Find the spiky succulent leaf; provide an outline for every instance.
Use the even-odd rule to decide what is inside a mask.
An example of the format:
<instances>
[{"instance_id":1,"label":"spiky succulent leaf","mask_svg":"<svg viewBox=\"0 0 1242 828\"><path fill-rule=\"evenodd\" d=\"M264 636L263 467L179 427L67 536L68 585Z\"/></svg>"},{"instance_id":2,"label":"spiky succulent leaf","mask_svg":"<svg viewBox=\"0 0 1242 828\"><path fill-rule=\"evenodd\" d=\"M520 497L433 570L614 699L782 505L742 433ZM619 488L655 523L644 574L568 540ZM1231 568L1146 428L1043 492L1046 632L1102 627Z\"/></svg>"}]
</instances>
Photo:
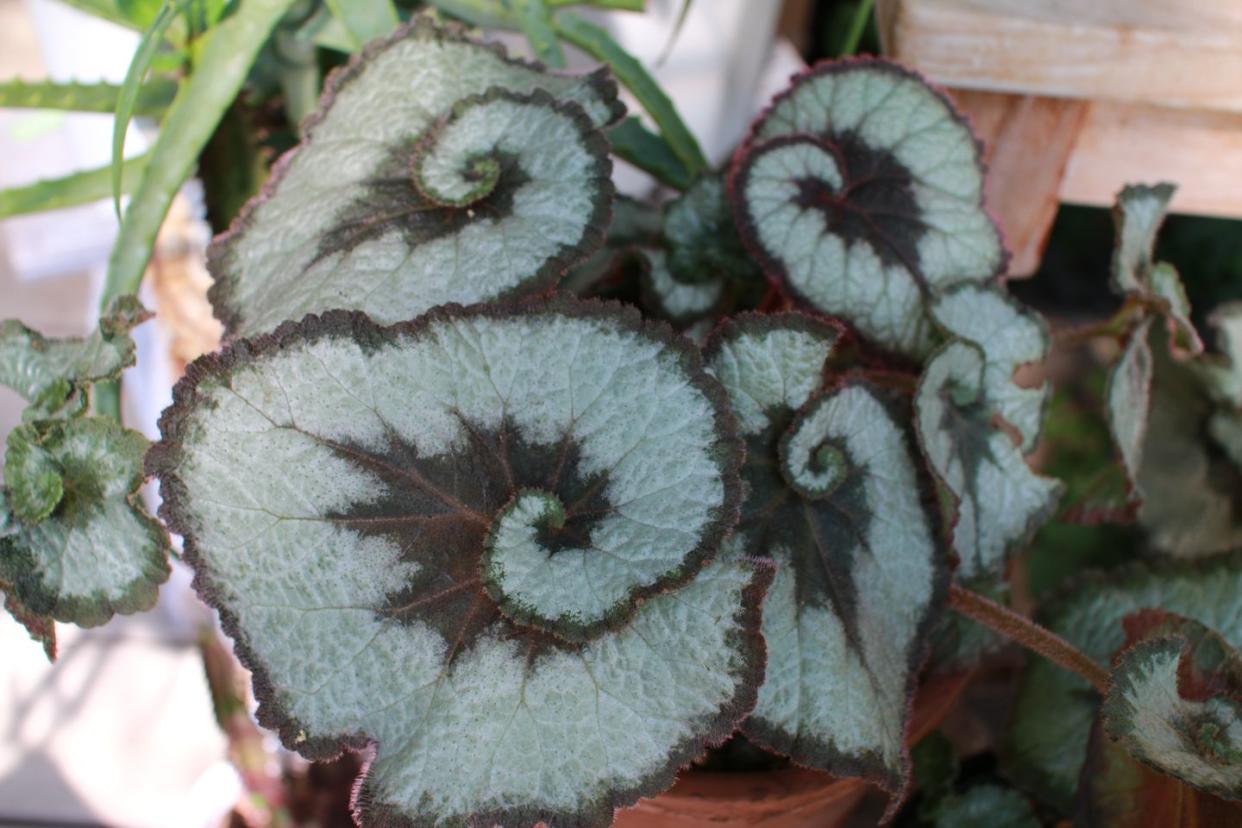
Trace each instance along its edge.
<instances>
[{"instance_id":1,"label":"spiky succulent leaf","mask_svg":"<svg viewBox=\"0 0 1242 828\"><path fill-rule=\"evenodd\" d=\"M1004 271L1006 257L997 227L982 208L983 172L979 147L964 119L943 94L906 69L882 60L862 59L818 65L794 80L756 124L735 165L730 188L742 236L768 272L782 279L798 298L821 312L845 319L869 339L889 349L920 358L935 345L935 333L926 310L938 292L957 282L982 282Z\"/></svg>"},{"instance_id":2,"label":"spiky succulent leaf","mask_svg":"<svg viewBox=\"0 0 1242 828\"><path fill-rule=\"evenodd\" d=\"M321 110L305 123L303 143L280 162L265 188L209 252L215 310L234 337L270 331L283 321L334 308L362 310L382 322L405 320L441 303L483 301L545 289L601 242L612 195L607 143L599 129L620 115L615 86L603 71L584 76L553 75L536 65L508 58L500 48L470 41L421 17L383 41L377 41L330 79Z\"/></svg>"},{"instance_id":3,"label":"spiky succulent leaf","mask_svg":"<svg viewBox=\"0 0 1242 828\"><path fill-rule=\"evenodd\" d=\"M741 281L758 280L761 276L758 268L748 255L739 237L723 177L718 173L698 177L686 192L665 207L663 235L669 251L668 268L672 278L679 282L691 284L728 279Z\"/></svg>"},{"instance_id":4,"label":"spiky succulent leaf","mask_svg":"<svg viewBox=\"0 0 1242 828\"><path fill-rule=\"evenodd\" d=\"M911 692L927 646L926 636L944 593L947 571L935 514L925 499L912 440L900 424L909 416L882 392L857 379L834 384L825 377L825 364L840 332L833 326L794 314L744 316L724 324L708 345L709 365L728 391L747 446L742 517L728 547L736 552L775 560L779 570L763 610L763 631L768 647L768 668L755 711L743 730L750 736L801 763L844 776L864 776L896 794L905 788L908 766L904 740Z\"/></svg>"},{"instance_id":5,"label":"spiky succulent leaf","mask_svg":"<svg viewBox=\"0 0 1242 828\"><path fill-rule=\"evenodd\" d=\"M953 547L959 559L958 577L967 581L1000 572L1009 551L1029 538L1054 510L1063 489L1061 482L1037 474L1028 466L1021 450L1021 438L995 422L1003 418L1002 407L1013 401L1012 379L988 368L990 360L983 348L957 339L941 347L930 360L919 382L916 397L917 426L922 448L932 468L956 500L956 520L952 531Z\"/></svg>"},{"instance_id":6,"label":"spiky succulent leaf","mask_svg":"<svg viewBox=\"0 0 1242 828\"><path fill-rule=\"evenodd\" d=\"M562 299L517 310L449 306L386 329L355 312L311 316L197 362L177 388L148 467L160 477L166 519L183 535L200 594L216 608L255 677L260 719L308 757L373 743L377 753L355 803L364 823L414 825L607 825L614 808L663 789L706 742L726 737L753 703L763 661L757 604L770 575L762 565L733 559L707 563L738 515L740 445L721 390L688 344L620 307Z\"/></svg>"},{"instance_id":7,"label":"spiky succulent leaf","mask_svg":"<svg viewBox=\"0 0 1242 828\"><path fill-rule=\"evenodd\" d=\"M1151 388L1154 370L1153 357L1149 342L1150 320L1144 320L1131 331L1121 357L1111 369L1107 385L1107 411L1110 430L1121 459L1121 464L1132 492L1137 486L1136 482L1142 465L1142 450L1145 441L1151 404Z\"/></svg>"},{"instance_id":8,"label":"spiky succulent leaf","mask_svg":"<svg viewBox=\"0 0 1242 828\"><path fill-rule=\"evenodd\" d=\"M1118 656L1111 673L1110 686L1101 709L1105 732L1142 761L1197 788L1227 799L1242 800L1242 658L1221 636L1200 623L1161 612L1148 612L1126 619L1142 626L1136 641Z\"/></svg>"},{"instance_id":9,"label":"spiky succulent leaf","mask_svg":"<svg viewBox=\"0 0 1242 828\"><path fill-rule=\"evenodd\" d=\"M1047 355L1050 343L1046 326L1037 314L1020 306L1015 300L995 288L966 284L947 290L932 307L931 314L935 321L951 335L976 344L984 353L984 382L996 413L1020 434L1022 452L1031 452L1039 438L1044 410L1052 388L1046 382L1035 388L1018 386L1014 373L1022 366L1042 361Z\"/></svg>"},{"instance_id":10,"label":"spiky succulent leaf","mask_svg":"<svg viewBox=\"0 0 1242 828\"><path fill-rule=\"evenodd\" d=\"M1157 234L1166 214L1169 203L1176 188L1173 184L1161 183L1154 185L1127 185L1118 194L1113 210L1113 215L1116 237L1112 260L1111 283L1114 291L1121 294L1147 292L1150 286L1154 264L1154 251Z\"/></svg>"},{"instance_id":11,"label":"spiky succulent leaf","mask_svg":"<svg viewBox=\"0 0 1242 828\"><path fill-rule=\"evenodd\" d=\"M143 480L143 457L148 443L141 435L103 417L79 417L62 421L41 421L24 436L43 454L43 462L61 481L62 494L51 513L36 521L22 519L12 487L5 494L17 520L11 522L8 533L0 537L0 582L8 584L15 599L34 613L83 626L99 625L116 613L126 614L150 608L154 604L158 585L168 577L168 539L162 527L142 510L137 491Z\"/></svg>"},{"instance_id":12,"label":"spiky succulent leaf","mask_svg":"<svg viewBox=\"0 0 1242 828\"><path fill-rule=\"evenodd\" d=\"M15 320L0 322L0 384L9 387L33 405L26 409L26 419L79 413L86 402L84 391L89 384L118 377L123 369L135 363L134 346L128 332L150 316L134 296L121 296L113 301L101 319L97 330L87 337L78 339L48 339Z\"/></svg>"},{"instance_id":13,"label":"spiky succulent leaf","mask_svg":"<svg viewBox=\"0 0 1242 828\"><path fill-rule=\"evenodd\" d=\"M1157 607L1189 618L1218 631L1235 649L1242 639L1242 552L1200 561L1139 565L1076 579L1074 589L1046 607L1039 620L1097 662L1107 664L1127 640L1122 620L1142 609ZM1071 808L1099 699L1085 680L1042 659L1030 659L1022 675L1006 745L1007 770L1014 779L1067 813Z\"/></svg>"}]
</instances>

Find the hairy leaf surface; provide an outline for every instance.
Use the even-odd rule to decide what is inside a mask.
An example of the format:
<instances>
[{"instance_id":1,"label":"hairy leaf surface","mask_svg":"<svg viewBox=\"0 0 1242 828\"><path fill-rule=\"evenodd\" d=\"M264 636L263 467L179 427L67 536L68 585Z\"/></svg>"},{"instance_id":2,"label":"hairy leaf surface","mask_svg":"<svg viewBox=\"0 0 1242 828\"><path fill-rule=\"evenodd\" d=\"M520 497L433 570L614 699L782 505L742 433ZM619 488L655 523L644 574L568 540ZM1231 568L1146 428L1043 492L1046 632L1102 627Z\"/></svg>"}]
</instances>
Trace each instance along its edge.
<instances>
[{"instance_id":1,"label":"hairy leaf surface","mask_svg":"<svg viewBox=\"0 0 1242 828\"><path fill-rule=\"evenodd\" d=\"M679 282L691 284L723 280L756 280L760 278L759 270L747 253L738 235L732 210L727 199L725 183L721 175L712 174L698 177L685 193L667 205L664 215L663 235L669 249L668 268L672 277Z\"/></svg>"},{"instance_id":2,"label":"hairy leaf surface","mask_svg":"<svg viewBox=\"0 0 1242 828\"><path fill-rule=\"evenodd\" d=\"M958 282L982 282L1004 271L1006 257L997 228L982 207L983 173L979 147L963 118L944 95L907 70L883 60L862 59L820 64L799 77L756 124L735 165L730 189L742 235L767 271L782 280L800 300L822 312L845 319L864 336L886 348L916 357L926 356L936 344L935 331L926 311L938 292Z\"/></svg>"},{"instance_id":3,"label":"hairy leaf surface","mask_svg":"<svg viewBox=\"0 0 1242 828\"><path fill-rule=\"evenodd\" d=\"M1036 474L1027 464L1020 446L1023 439L995 422L1015 400L1011 372L988 370L990 359L981 347L957 339L940 348L930 360L920 380L916 395L917 426L922 448L933 469L956 500L956 520L953 530L953 547L959 558L958 577L966 581L1000 572L1009 551L1029 538L1053 511L1064 487L1059 481Z\"/></svg>"},{"instance_id":4,"label":"hairy leaf surface","mask_svg":"<svg viewBox=\"0 0 1242 828\"><path fill-rule=\"evenodd\" d=\"M40 470L57 480L54 509L23 513L24 492L8 479L7 460L5 497L14 517L0 537L0 583L29 612L88 627L101 624L117 613L130 613L151 608L155 601L158 585L168 577L168 539L162 527L142 510L137 491L143 480L143 458L147 443L143 436L103 417L79 417L61 421L41 421L38 430L28 426L16 431L26 450L39 453Z\"/></svg>"},{"instance_id":5,"label":"hairy leaf surface","mask_svg":"<svg viewBox=\"0 0 1242 828\"><path fill-rule=\"evenodd\" d=\"M545 289L601 242L613 192L606 142L599 130L620 115L615 86L603 71L579 77L549 74L539 66L507 57L501 48L472 42L421 17L385 40L372 44L345 69L331 77L321 110L305 123L303 143L279 163L271 181L209 252L215 310L234 337L270 331L283 321L334 308L362 310L381 322L403 321L441 303L491 300Z\"/></svg>"},{"instance_id":6,"label":"hairy leaf surface","mask_svg":"<svg viewBox=\"0 0 1242 828\"><path fill-rule=\"evenodd\" d=\"M724 284L719 278L692 283L681 282L672 274L669 263L670 257L665 251L654 249L638 249L638 254L647 262L642 275L645 297L658 315L677 323L683 323L705 317L718 306L724 294Z\"/></svg>"},{"instance_id":7,"label":"hairy leaf surface","mask_svg":"<svg viewBox=\"0 0 1242 828\"><path fill-rule=\"evenodd\" d=\"M1149 342L1150 320L1145 320L1131 331L1121 357L1110 371L1107 387L1107 411L1110 430L1121 459L1129 488L1134 495L1142 463L1142 451L1146 435L1151 405L1151 388L1155 364Z\"/></svg>"},{"instance_id":8,"label":"hairy leaf surface","mask_svg":"<svg viewBox=\"0 0 1242 828\"><path fill-rule=\"evenodd\" d=\"M768 667L756 710L744 728L746 734L801 763L842 776L864 776L898 795L907 782L908 764L904 739L911 692L927 648L926 636L943 596L947 572L935 514L925 498L912 439L900 425L909 415L883 393L860 379L834 383L825 376L825 363L838 338L836 327L797 314L744 316L724 324L708 345L709 365L729 393L747 446L742 517L728 548L736 552L775 560L779 571L763 610L763 633L768 645Z\"/></svg>"},{"instance_id":9,"label":"hairy leaf surface","mask_svg":"<svg viewBox=\"0 0 1242 828\"><path fill-rule=\"evenodd\" d=\"M518 310L448 307L387 329L350 312L312 316L198 362L178 388L149 467L161 480L166 519L185 536L199 591L220 613L255 678L260 719L308 757L373 743L377 753L355 803L364 824L607 825L615 808L663 789L706 742L725 738L753 704L763 662L757 603L771 575L759 564L731 559L709 562L738 515L740 446L719 385L703 371L696 351L668 331L615 306L562 299Z\"/></svg>"},{"instance_id":10,"label":"hairy leaf surface","mask_svg":"<svg viewBox=\"0 0 1242 828\"><path fill-rule=\"evenodd\" d=\"M1218 631L1235 649L1242 639L1242 552L1200 561L1138 565L1078 579L1074 590L1042 611L1040 621L1097 662L1107 664L1127 640L1122 620L1144 608L1158 608L1190 618ZM1071 807L1099 699L1085 680L1042 659L1030 659L1022 675L1006 746L1008 771L1016 780L1068 814Z\"/></svg>"}]
</instances>

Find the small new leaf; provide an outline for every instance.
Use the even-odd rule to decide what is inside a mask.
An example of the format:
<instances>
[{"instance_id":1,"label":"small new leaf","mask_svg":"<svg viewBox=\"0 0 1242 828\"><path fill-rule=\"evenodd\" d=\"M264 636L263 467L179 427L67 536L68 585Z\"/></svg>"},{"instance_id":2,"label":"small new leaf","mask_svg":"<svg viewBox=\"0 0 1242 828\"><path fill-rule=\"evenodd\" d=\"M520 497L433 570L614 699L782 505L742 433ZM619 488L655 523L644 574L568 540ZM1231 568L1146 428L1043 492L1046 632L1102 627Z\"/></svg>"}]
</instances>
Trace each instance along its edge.
<instances>
[{"instance_id":1,"label":"small new leaf","mask_svg":"<svg viewBox=\"0 0 1242 828\"><path fill-rule=\"evenodd\" d=\"M1128 617L1132 644L1118 656L1113 668L1109 690L1101 710L1105 731L1140 760L1199 789L1227 799L1242 800L1242 657L1218 634L1196 621L1160 612Z\"/></svg>"},{"instance_id":2,"label":"small new leaf","mask_svg":"<svg viewBox=\"0 0 1242 828\"><path fill-rule=\"evenodd\" d=\"M1036 474L1025 462L1022 449L1024 434L1005 420L1005 411L1027 412L1026 401L1013 386L1012 367L989 371L989 364L996 364L981 347L958 339L941 347L930 360L920 380L915 400L917 428L923 451L936 474L956 500L956 520L952 530L953 548L959 558L958 577L965 581L1001 572L1009 551L1029 539L1054 510L1063 489L1061 482Z\"/></svg>"},{"instance_id":3,"label":"small new leaf","mask_svg":"<svg viewBox=\"0 0 1242 828\"><path fill-rule=\"evenodd\" d=\"M738 235L723 178L717 173L697 178L687 192L668 204L665 210L663 235L669 251L668 269L673 279L686 284L698 284L725 279L736 281L752 281L761 278L759 270L749 257Z\"/></svg>"},{"instance_id":4,"label":"small new leaf","mask_svg":"<svg viewBox=\"0 0 1242 828\"><path fill-rule=\"evenodd\" d=\"M602 71L583 76L556 75L505 55L501 48L474 42L421 18L374 43L329 80L321 110L307 120L302 144L280 161L267 185L209 251L209 265L216 282L210 295L217 315L235 338L270 331L283 321L331 309L360 309L383 323L405 320L445 302L474 302L538 293L601 244L613 192L607 143L599 130L621 115L615 85Z\"/></svg>"},{"instance_id":5,"label":"small new leaf","mask_svg":"<svg viewBox=\"0 0 1242 828\"><path fill-rule=\"evenodd\" d=\"M775 561L779 569L763 611L763 633L769 647L767 672L756 709L743 730L751 738L804 764L842 776L864 776L900 798L910 773L905 738L911 693L927 647L927 634L944 594L948 570L936 514L918 470L914 440L901 425L910 417L893 399L863 381L830 382L825 375L826 362L840 334L837 328L798 314L744 316L723 324L707 347L709 366L728 391L747 446L742 516L728 550Z\"/></svg>"},{"instance_id":6,"label":"small new leaf","mask_svg":"<svg viewBox=\"0 0 1242 828\"><path fill-rule=\"evenodd\" d=\"M106 417L79 417L63 421L43 421L20 430L20 439L39 451L42 470L59 478L61 491L54 508L35 521L22 515L25 485L8 481L4 495L15 518L0 539L0 581L18 602L33 613L84 626L100 625L117 613L126 614L151 608L156 598L158 585L168 577L168 539L162 527L142 510L137 491L143 480L143 457L148 443L139 433L125 429Z\"/></svg>"},{"instance_id":7,"label":"small new leaf","mask_svg":"<svg viewBox=\"0 0 1242 828\"><path fill-rule=\"evenodd\" d=\"M134 296L121 296L113 301L100 321L98 330L82 339L47 339L15 320L0 322L0 384L11 388L30 403L24 415L26 419L79 413L86 402L85 389L92 383L118 378L123 369L134 364L134 346L128 332L150 316Z\"/></svg>"},{"instance_id":8,"label":"small new leaf","mask_svg":"<svg viewBox=\"0 0 1242 828\"><path fill-rule=\"evenodd\" d=\"M564 299L517 308L449 306L387 329L354 312L312 316L198 361L177 388L148 465L161 481L164 518L183 535L200 594L216 608L254 678L261 722L279 731L286 745L311 757L374 744L375 755L354 803L363 825L608 825L615 809L668 787L678 769L731 732L753 704L763 666L758 604L771 573L761 563L711 559L737 517L741 447L722 392L686 341L618 306Z\"/></svg>"},{"instance_id":9,"label":"small new leaf","mask_svg":"<svg viewBox=\"0 0 1242 828\"><path fill-rule=\"evenodd\" d=\"M846 320L868 339L885 348L921 359L933 349L937 338L927 309L939 292L959 282L984 282L1004 271L1006 256L998 230L983 208L983 171L979 146L966 123L945 96L909 71L883 60L861 59L818 65L796 79L754 126L734 165L730 187L741 235L768 272L782 280L800 301L824 313Z\"/></svg>"}]
</instances>

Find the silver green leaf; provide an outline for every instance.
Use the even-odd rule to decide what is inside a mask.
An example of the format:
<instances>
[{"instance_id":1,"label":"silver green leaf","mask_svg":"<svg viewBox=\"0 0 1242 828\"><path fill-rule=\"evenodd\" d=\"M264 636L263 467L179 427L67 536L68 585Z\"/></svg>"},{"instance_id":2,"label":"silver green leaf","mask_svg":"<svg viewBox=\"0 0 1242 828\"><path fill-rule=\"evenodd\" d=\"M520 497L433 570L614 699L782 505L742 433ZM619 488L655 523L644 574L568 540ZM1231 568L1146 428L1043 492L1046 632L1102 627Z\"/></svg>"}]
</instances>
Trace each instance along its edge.
<instances>
[{"instance_id":1,"label":"silver green leaf","mask_svg":"<svg viewBox=\"0 0 1242 828\"><path fill-rule=\"evenodd\" d=\"M1154 185L1128 185L1118 194L1113 210L1116 238L1112 261L1111 278L1114 291L1121 294L1146 292L1149 288L1154 267L1154 251L1157 234L1166 214L1168 205L1176 188L1173 184L1163 183Z\"/></svg>"},{"instance_id":2,"label":"silver green leaf","mask_svg":"<svg viewBox=\"0 0 1242 828\"><path fill-rule=\"evenodd\" d=\"M936 344L935 329L926 311L937 294L954 283L987 281L1005 270L1006 256L997 227L983 208L983 169L979 147L966 122L945 95L908 70L882 60L860 59L820 64L795 79L756 124L735 165L730 188L742 236L765 269L782 279L799 300L822 312L846 320L865 337L886 348L916 357L926 356Z\"/></svg>"},{"instance_id":3,"label":"silver green leaf","mask_svg":"<svg viewBox=\"0 0 1242 828\"><path fill-rule=\"evenodd\" d=\"M1130 633L1139 639L1119 655L1111 672L1109 689L1101 709L1105 732L1144 763L1214 795L1233 800L1242 799L1242 658L1220 635L1196 621L1158 612L1141 614L1126 620L1142 629Z\"/></svg>"},{"instance_id":4,"label":"silver green leaf","mask_svg":"<svg viewBox=\"0 0 1242 828\"><path fill-rule=\"evenodd\" d=\"M1032 452L1039 437L1044 411L1052 389L1046 382L1032 388L1019 386L1014 373L1021 367L1043 361L1049 352L1050 340L1046 326L1037 314L1020 306L1017 301L997 288L967 284L947 290L930 309L934 320L951 335L973 343L983 350L985 361L983 373L989 397L998 415L1021 436L1021 448L1024 453Z\"/></svg>"},{"instance_id":5,"label":"silver green leaf","mask_svg":"<svg viewBox=\"0 0 1242 828\"><path fill-rule=\"evenodd\" d=\"M997 425L997 419L1004 420L1004 406L1012 400L1012 378L1003 372L989 371L990 359L981 347L958 339L941 347L930 360L918 384L915 401L916 423L923 451L936 475L952 494L956 504L956 519L952 533L953 548L959 558L958 577L966 581L1000 572L1010 551L1029 539L1050 516L1064 488L1060 482L1037 474L1028 466L1022 451L1023 436Z\"/></svg>"},{"instance_id":6,"label":"silver green leaf","mask_svg":"<svg viewBox=\"0 0 1242 828\"><path fill-rule=\"evenodd\" d=\"M771 572L757 562L712 559L738 514L740 447L721 387L703 370L697 350L667 330L617 306L562 299L517 309L448 306L386 329L355 312L311 316L198 361L177 388L148 468L160 477L165 519L183 535L199 593L216 608L254 677L261 721L279 731L286 745L312 757L373 744L375 755L354 805L363 824L442 825L608 825L614 809L669 786L677 769L732 731L753 704L763 666L758 604Z\"/></svg>"},{"instance_id":7,"label":"silver green leaf","mask_svg":"<svg viewBox=\"0 0 1242 828\"><path fill-rule=\"evenodd\" d=\"M640 248L635 251L644 259L645 265L642 272L642 282L647 303L661 316L677 323L689 322L709 315L719 305L724 294L724 284L719 278L695 283L687 283L677 280L670 271L668 254L661 250Z\"/></svg>"},{"instance_id":8,"label":"silver green leaf","mask_svg":"<svg viewBox=\"0 0 1242 828\"><path fill-rule=\"evenodd\" d=\"M1216 332L1216 343L1219 354L1207 355L1194 363L1194 368L1200 375L1210 395L1218 404L1242 410L1242 302L1230 302L1218 306L1209 317L1209 322Z\"/></svg>"},{"instance_id":9,"label":"silver green leaf","mask_svg":"<svg viewBox=\"0 0 1242 828\"><path fill-rule=\"evenodd\" d=\"M11 388L30 403L25 415L27 419L80 412L86 403L85 389L91 383L118 378L123 369L134 364L134 346L128 332L150 316L134 296L121 296L110 304L94 333L82 339L48 339L15 320L0 322L0 384Z\"/></svg>"},{"instance_id":10,"label":"silver green leaf","mask_svg":"<svg viewBox=\"0 0 1242 828\"><path fill-rule=\"evenodd\" d=\"M1138 565L1077 578L1073 590L1044 608L1039 621L1100 664L1108 664L1127 639L1122 619L1146 608L1159 608L1194 620L1219 632L1235 650L1242 642L1242 552L1198 561ZM1085 680L1042 659L1030 659L1022 675L1005 748L1007 773L1016 781L1066 813L1071 809L1099 700Z\"/></svg>"},{"instance_id":11,"label":"silver green leaf","mask_svg":"<svg viewBox=\"0 0 1242 828\"><path fill-rule=\"evenodd\" d=\"M143 479L143 458L148 443L140 434L126 429L106 417L79 417L63 421L42 421L25 436L42 454L42 463L61 478L63 492L53 510L38 520L23 519L12 483L4 494L16 518L0 538L0 580L19 602L33 613L84 626L96 626L118 613L126 614L150 608L155 602L158 585L168 577L168 539L162 527L144 512L137 493Z\"/></svg>"},{"instance_id":12,"label":"silver green leaf","mask_svg":"<svg viewBox=\"0 0 1242 828\"><path fill-rule=\"evenodd\" d=\"M668 251L668 269L673 279L685 284L697 284L727 279L737 281L757 281L762 278L757 267L748 255L738 235L732 210L727 198L724 178L719 174L708 174L695 179L687 191L665 207L663 234Z\"/></svg>"},{"instance_id":13,"label":"silver green leaf","mask_svg":"<svg viewBox=\"0 0 1242 828\"><path fill-rule=\"evenodd\" d=\"M1151 391L1154 369L1154 362L1149 340L1151 319L1141 321L1131 332L1122 355L1109 373L1106 396L1108 421L1113 440L1117 448L1130 490L1137 496L1137 481L1142 465L1142 452L1146 436L1151 405Z\"/></svg>"},{"instance_id":14,"label":"silver green leaf","mask_svg":"<svg viewBox=\"0 0 1242 828\"><path fill-rule=\"evenodd\" d=\"M599 130L621 114L614 84L603 71L583 76L555 75L419 17L386 39L373 43L329 80L320 111L306 121L302 144L280 161L269 183L209 251L213 306L233 337L268 332L283 321L330 309L362 310L381 322L403 321L441 303L493 300L544 290L601 243L612 196L607 142Z\"/></svg>"},{"instance_id":15,"label":"silver green leaf","mask_svg":"<svg viewBox=\"0 0 1242 828\"><path fill-rule=\"evenodd\" d=\"M64 481L61 475L59 465L51 454L41 446L41 436L36 427L26 424L14 428L7 437L4 461L4 475L10 508L13 516L30 523L36 523L47 517L62 499Z\"/></svg>"},{"instance_id":16,"label":"silver green leaf","mask_svg":"<svg viewBox=\"0 0 1242 828\"><path fill-rule=\"evenodd\" d=\"M936 514L918 470L915 442L901 425L910 418L897 402L862 380L830 381L825 364L840 334L832 325L794 314L744 316L725 323L707 345L709 365L730 395L748 451L742 477L746 494L737 531L726 547L733 553L775 560L778 571L763 610L763 633L769 649L767 671L756 708L743 730L748 736L802 764L843 776L864 776L900 798L909 777L905 737L911 693L927 649L927 636L947 583L947 564Z\"/></svg>"}]
</instances>

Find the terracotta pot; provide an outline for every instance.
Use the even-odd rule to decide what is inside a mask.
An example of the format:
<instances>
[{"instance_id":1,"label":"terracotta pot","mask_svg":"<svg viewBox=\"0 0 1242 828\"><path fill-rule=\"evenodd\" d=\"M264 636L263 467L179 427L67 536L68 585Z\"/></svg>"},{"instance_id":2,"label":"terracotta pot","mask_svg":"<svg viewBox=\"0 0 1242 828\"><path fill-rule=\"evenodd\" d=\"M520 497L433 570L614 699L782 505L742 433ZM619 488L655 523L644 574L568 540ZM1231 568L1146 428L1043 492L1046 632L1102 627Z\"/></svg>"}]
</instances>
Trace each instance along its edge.
<instances>
[{"instance_id":1,"label":"terracotta pot","mask_svg":"<svg viewBox=\"0 0 1242 828\"><path fill-rule=\"evenodd\" d=\"M684 772L670 790L654 798L642 800L633 807L617 812L613 828L756 828L830 828L841 823L866 793L867 784L858 779L837 779L828 774L800 767L761 772L728 772L693 769ZM932 677L922 684L916 697L908 742L916 743L940 724L970 679L969 673Z\"/></svg>"}]
</instances>

